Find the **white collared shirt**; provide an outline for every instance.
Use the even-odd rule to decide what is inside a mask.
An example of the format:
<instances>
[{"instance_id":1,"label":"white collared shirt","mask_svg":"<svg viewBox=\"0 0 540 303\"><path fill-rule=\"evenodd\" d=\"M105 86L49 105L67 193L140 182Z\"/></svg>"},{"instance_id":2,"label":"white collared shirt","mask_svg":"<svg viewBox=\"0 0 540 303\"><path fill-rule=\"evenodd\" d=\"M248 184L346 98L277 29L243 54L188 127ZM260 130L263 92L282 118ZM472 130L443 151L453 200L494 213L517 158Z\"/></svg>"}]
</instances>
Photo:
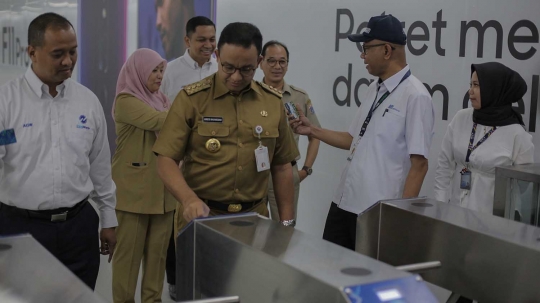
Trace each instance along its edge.
<instances>
[{"instance_id":1,"label":"white collared shirt","mask_svg":"<svg viewBox=\"0 0 540 303\"><path fill-rule=\"evenodd\" d=\"M500 126L480 145L470 154L470 162L465 162L472 130L474 124L473 117L474 108L468 108L458 111L448 126L446 133L443 139L434 181L434 198L439 201L456 204L482 213L493 214L493 207L495 184L495 175L496 167L501 166L528 164L534 162L534 147L531 135L519 124ZM460 171L466 166L471 173L471 190L460 189ZM478 124L473 142L475 146L493 127Z\"/></svg>"},{"instance_id":2,"label":"white collared shirt","mask_svg":"<svg viewBox=\"0 0 540 303\"><path fill-rule=\"evenodd\" d=\"M183 87L192 83L197 82L217 72L218 68L216 59L212 56L208 62L204 63L202 67L195 61L191 57L189 54L189 49L186 49L185 54L182 56L168 63L162 82L160 90L168 97L171 102L173 102L177 95L182 89Z\"/></svg>"},{"instance_id":3,"label":"white collared shirt","mask_svg":"<svg viewBox=\"0 0 540 303\"><path fill-rule=\"evenodd\" d=\"M409 69L408 65L400 71L380 84L376 81L371 84L363 101L348 132L353 138L350 155L355 144L358 140L362 126L375 99L379 99L387 90L391 93L374 112L366 131L356 147L352 160L347 162L333 200L341 209L358 214L362 212L380 200L400 198L403 192L404 184L410 168L410 154L422 155L427 159L434 130L434 110L431 96L422 83L412 75L399 84Z\"/></svg>"},{"instance_id":4,"label":"white collared shirt","mask_svg":"<svg viewBox=\"0 0 540 303\"><path fill-rule=\"evenodd\" d=\"M0 201L5 204L28 210L44 210L71 207L89 195L99 207L102 228L118 226L115 211L115 185L111 177L111 162L104 111L98 99L88 88L69 78L57 87L57 96L53 98L49 93L49 87L41 81L29 66L24 75L0 86L0 131L14 129L16 142L0 146Z\"/></svg>"}]
</instances>

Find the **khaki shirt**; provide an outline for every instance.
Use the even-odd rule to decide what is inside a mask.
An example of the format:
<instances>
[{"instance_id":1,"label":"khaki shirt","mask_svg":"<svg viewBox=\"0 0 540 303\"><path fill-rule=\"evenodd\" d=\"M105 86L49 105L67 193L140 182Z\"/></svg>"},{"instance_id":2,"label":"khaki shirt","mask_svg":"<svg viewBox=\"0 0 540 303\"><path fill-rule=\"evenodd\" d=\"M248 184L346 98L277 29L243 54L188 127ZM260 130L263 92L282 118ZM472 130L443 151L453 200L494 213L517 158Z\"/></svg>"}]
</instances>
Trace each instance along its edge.
<instances>
[{"instance_id":1,"label":"khaki shirt","mask_svg":"<svg viewBox=\"0 0 540 303\"><path fill-rule=\"evenodd\" d=\"M116 209L133 213L150 214L160 214L174 210L176 205L176 201L166 188L157 173L157 156L151 151L156 139L156 131L161 130L168 112L159 112L130 94L120 94L117 98L115 104L115 121L117 137L116 141L117 145L112 161L112 177L117 187L116 194L117 198Z\"/></svg>"},{"instance_id":2,"label":"khaki shirt","mask_svg":"<svg viewBox=\"0 0 540 303\"><path fill-rule=\"evenodd\" d=\"M156 153L179 161L184 160L184 176L188 185L200 198L228 203L253 201L261 199L266 196L270 170L257 172L254 150L259 146L259 139L255 129L259 124L264 129L260 135L262 144L267 147L271 165L281 165L291 162L299 155L279 93L264 84L254 81L242 92L237 96L231 95L224 84L214 74L196 83L186 86L178 95L168 115L163 128L153 150ZM218 139L221 146L217 152L211 152L206 147L206 143L211 139Z\"/></svg>"},{"instance_id":3,"label":"khaki shirt","mask_svg":"<svg viewBox=\"0 0 540 303\"><path fill-rule=\"evenodd\" d=\"M300 108L313 125L320 127L321 126L317 117L311 101L306 91L292 85L288 85L285 81L284 83L283 90L283 102L291 102L295 104L300 106ZM297 145L298 147L299 142L300 134L293 133ZM296 160L300 159L300 156L296 159Z\"/></svg>"}]
</instances>

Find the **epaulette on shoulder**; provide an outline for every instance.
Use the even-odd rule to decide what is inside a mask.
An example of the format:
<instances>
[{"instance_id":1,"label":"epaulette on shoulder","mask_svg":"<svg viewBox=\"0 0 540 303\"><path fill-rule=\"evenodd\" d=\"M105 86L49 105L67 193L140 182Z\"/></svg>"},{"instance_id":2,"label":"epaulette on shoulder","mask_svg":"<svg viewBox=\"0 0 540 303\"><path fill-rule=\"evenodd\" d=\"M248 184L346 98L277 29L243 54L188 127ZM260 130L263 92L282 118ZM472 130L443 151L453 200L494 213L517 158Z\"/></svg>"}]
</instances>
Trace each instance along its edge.
<instances>
[{"instance_id":1,"label":"epaulette on shoulder","mask_svg":"<svg viewBox=\"0 0 540 303\"><path fill-rule=\"evenodd\" d=\"M271 93L279 97L280 98L282 98L282 93L278 90L277 89L262 82L256 81L256 83L262 87L262 88Z\"/></svg>"},{"instance_id":2,"label":"epaulette on shoulder","mask_svg":"<svg viewBox=\"0 0 540 303\"><path fill-rule=\"evenodd\" d=\"M289 84L289 87L294 90L304 94L307 95L308 95L306 91L302 89L295 86Z\"/></svg>"},{"instance_id":3,"label":"epaulette on shoulder","mask_svg":"<svg viewBox=\"0 0 540 303\"><path fill-rule=\"evenodd\" d=\"M192 95L196 93L207 89L211 87L212 81L212 77L208 77L200 81L187 85L183 88L186 91L187 95Z\"/></svg>"}]
</instances>

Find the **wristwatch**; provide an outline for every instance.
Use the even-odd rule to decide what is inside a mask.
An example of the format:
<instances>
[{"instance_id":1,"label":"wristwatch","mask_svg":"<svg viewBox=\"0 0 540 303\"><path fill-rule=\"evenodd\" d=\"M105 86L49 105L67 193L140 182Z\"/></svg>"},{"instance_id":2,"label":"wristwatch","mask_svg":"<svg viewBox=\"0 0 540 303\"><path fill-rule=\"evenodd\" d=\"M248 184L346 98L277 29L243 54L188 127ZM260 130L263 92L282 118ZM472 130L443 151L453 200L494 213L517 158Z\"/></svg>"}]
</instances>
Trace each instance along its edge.
<instances>
[{"instance_id":1,"label":"wristwatch","mask_svg":"<svg viewBox=\"0 0 540 303\"><path fill-rule=\"evenodd\" d=\"M296 223L296 220L294 219L290 219L292 220L281 220L280 223L281 225L289 227L295 227Z\"/></svg>"},{"instance_id":2,"label":"wristwatch","mask_svg":"<svg viewBox=\"0 0 540 303\"><path fill-rule=\"evenodd\" d=\"M304 170L307 174L308 176L312 174L313 171L311 167L303 166L302 170Z\"/></svg>"}]
</instances>

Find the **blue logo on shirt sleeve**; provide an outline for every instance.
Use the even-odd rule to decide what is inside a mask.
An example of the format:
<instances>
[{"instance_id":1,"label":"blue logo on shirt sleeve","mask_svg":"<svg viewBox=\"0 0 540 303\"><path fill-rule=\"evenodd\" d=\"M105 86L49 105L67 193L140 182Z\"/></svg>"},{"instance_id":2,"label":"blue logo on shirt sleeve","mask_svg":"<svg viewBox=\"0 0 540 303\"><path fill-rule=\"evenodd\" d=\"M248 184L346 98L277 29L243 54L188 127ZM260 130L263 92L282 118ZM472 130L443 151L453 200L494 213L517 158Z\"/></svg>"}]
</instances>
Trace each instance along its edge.
<instances>
[{"instance_id":1,"label":"blue logo on shirt sleeve","mask_svg":"<svg viewBox=\"0 0 540 303\"><path fill-rule=\"evenodd\" d=\"M12 144L17 142L15 134L14 129L7 129L0 132L0 145L5 145Z\"/></svg>"}]
</instances>

